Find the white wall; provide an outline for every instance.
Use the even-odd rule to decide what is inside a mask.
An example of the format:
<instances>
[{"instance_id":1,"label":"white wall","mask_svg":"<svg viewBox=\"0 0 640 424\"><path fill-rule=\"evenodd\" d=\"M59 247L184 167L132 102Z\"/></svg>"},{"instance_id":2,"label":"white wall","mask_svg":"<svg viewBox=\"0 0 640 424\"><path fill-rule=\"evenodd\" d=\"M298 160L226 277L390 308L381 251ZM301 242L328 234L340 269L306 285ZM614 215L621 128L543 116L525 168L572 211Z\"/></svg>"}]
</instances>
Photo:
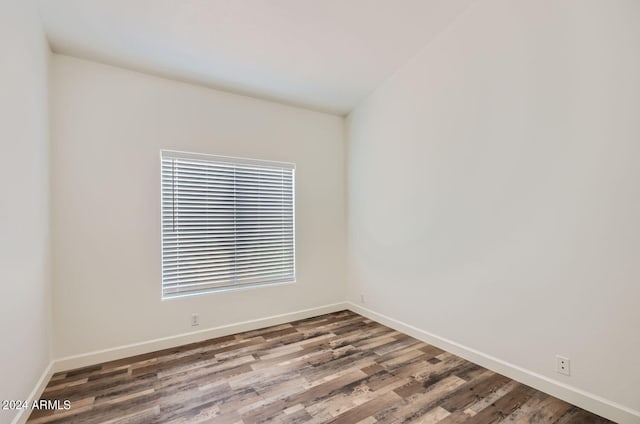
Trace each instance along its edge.
<instances>
[{"instance_id":1,"label":"white wall","mask_svg":"<svg viewBox=\"0 0 640 424\"><path fill-rule=\"evenodd\" d=\"M342 118L203 88L54 54L52 65L52 123L53 229L55 352L57 358L191 332L190 315L200 313L200 330L334 303L344 300L345 258L344 122ZM297 283L161 301L160 222L160 149L164 149L292 162L296 163L296 223Z\"/></svg>"},{"instance_id":2,"label":"white wall","mask_svg":"<svg viewBox=\"0 0 640 424\"><path fill-rule=\"evenodd\" d=\"M349 300L360 303L360 293L365 294L365 307L531 371L640 411L640 92L640 2L634 0L479 0L423 51L358 106L348 118ZM556 353L572 360L572 375L568 378L554 372Z\"/></svg>"},{"instance_id":3,"label":"white wall","mask_svg":"<svg viewBox=\"0 0 640 424\"><path fill-rule=\"evenodd\" d=\"M50 321L49 244L48 122L47 103L47 70L50 53L34 3L29 0L11 0L0 3L0 52L2 56L0 70L0 156L3 162L0 168L0 190L2 200L0 210L0 322L2 329L0 340L0 399L26 399L50 361ZM14 411L0 411L0 423L7 423L14 417Z\"/></svg>"}]
</instances>

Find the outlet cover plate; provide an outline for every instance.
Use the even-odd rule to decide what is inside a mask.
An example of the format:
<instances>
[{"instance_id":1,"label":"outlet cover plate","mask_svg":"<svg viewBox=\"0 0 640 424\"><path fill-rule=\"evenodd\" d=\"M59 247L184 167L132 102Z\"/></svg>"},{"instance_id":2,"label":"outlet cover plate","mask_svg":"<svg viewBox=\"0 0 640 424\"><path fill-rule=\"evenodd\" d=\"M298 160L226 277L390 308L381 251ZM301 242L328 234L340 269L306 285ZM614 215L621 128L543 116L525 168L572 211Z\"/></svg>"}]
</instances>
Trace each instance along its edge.
<instances>
[{"instance_id":1,"label":"outlet cover plate","mask_svg":"<svg viewBox=\"0 0 640 424\"><path fill-rule=\"evenodd\" d=\"M556 355L556 371L561 374L565 375L570 376L570 361L568 358L558 355Z\"/></svg>"}]
</instances>

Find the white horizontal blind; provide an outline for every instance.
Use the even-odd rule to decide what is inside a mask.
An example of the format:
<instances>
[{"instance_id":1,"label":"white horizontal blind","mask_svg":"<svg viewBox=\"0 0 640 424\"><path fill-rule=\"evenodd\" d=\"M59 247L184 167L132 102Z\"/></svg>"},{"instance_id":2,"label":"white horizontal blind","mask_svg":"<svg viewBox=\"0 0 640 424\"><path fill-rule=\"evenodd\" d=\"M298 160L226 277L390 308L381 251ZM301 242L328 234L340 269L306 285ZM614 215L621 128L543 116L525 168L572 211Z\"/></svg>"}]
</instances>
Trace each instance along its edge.
<instances>
[{"instance_id":1,"label":"white horizontal blind","mask_svg":"<svg viewBox=\"0 0 640 424\"><path fill-rule=\"evenodd\" d=\"M162 151L162 281L163 297L168 297L209 292L220 288L295 281L294 224L294 164L257 161Z\"/></svg>"}]
</instances>

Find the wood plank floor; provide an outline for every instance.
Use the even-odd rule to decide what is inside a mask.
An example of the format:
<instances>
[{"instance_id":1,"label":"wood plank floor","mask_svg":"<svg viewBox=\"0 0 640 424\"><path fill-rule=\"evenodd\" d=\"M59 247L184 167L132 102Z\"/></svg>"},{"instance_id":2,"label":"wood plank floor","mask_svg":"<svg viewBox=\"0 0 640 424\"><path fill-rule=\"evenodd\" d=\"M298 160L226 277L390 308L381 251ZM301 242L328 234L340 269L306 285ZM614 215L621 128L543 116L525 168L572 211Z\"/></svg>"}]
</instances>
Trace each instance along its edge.
<instances>
[{"instance_id":1,"label":"wood plank floor","mask_svg":"<svg viewBox=\"0 0 640 424\"><path fill-rule=\"evenodd\" d=\"M290 323L56 374L52 378L41 398L71 401L71 409L58 411L33 410L28 423L176 423L248 424L261 423L420 423L425 424L482 423L604 423L608 421L564 402L348 311L344 311Z\"/></svg>"}]
</instances>

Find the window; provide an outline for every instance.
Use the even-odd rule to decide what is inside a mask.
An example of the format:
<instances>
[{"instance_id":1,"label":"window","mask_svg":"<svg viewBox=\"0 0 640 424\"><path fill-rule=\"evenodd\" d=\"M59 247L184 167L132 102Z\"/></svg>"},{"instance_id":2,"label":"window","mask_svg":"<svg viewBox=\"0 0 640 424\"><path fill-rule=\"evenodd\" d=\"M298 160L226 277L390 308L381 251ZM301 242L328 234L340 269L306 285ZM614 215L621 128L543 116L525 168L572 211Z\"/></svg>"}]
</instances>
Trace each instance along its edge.
<instances>
[{"instance_id":1,"label":"window","mask_svg":"<svg viewBox=\"0 0 640 424\"><path fill-rule=\"evenodd\" d=\"M216 290L295 281L294 206L294 181L295 165L287 163L270 162L167 151L161 151L162 183L162 294L164 298L212 292Z\"/></svg>"}]
</instances>

